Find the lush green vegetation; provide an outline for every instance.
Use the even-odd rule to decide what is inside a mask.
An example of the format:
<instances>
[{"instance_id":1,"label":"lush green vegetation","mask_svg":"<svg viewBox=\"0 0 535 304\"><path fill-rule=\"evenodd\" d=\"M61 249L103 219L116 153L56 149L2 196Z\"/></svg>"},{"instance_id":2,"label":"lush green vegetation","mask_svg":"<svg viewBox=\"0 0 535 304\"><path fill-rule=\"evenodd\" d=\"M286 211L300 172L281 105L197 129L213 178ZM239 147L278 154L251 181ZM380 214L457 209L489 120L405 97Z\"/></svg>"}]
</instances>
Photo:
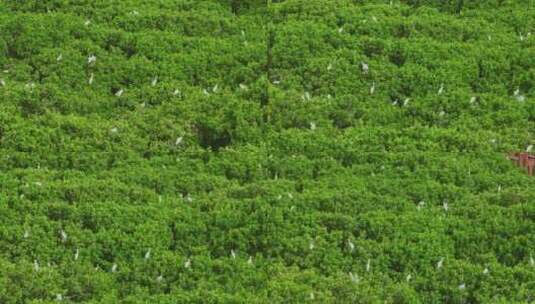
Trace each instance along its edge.
<instances>
[{"instance_id":1,"label":"lush green vegetation","mask_svg":"<svg viewBox=\"0 0 535 304\"><path fill-rule=\"evenodd\" d=\"M535 144L535 3L531 0L436 1L424 0L192 0L136 1L3 0L0 9L0 303L318 303L532 303L535 299L535 181L506 159L506 154Z\"/></svg>"}]
</instances>

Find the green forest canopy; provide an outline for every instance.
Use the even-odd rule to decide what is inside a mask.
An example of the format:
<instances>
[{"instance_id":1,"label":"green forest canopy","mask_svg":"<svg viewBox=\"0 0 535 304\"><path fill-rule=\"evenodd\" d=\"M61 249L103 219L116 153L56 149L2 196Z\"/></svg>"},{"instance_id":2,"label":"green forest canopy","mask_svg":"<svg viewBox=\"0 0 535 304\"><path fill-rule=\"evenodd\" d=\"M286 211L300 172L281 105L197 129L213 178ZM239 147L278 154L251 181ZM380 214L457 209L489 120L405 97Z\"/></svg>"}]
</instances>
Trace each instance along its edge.
<instances>
[{"instance_id":1,"label":"green forest canopy","mask_svg":"<svg viewBox=\"0 0 535 304\"><path fill-rule=\"evenodd\" d=\"M535 181L505 157L512 151L522 151L535 143L535 3L531 0L439 1L417 0L252 0L74 1L4 0L0 6L0 303L384 303L530 303L535 301Z\"/></svg>"}]
</instances>

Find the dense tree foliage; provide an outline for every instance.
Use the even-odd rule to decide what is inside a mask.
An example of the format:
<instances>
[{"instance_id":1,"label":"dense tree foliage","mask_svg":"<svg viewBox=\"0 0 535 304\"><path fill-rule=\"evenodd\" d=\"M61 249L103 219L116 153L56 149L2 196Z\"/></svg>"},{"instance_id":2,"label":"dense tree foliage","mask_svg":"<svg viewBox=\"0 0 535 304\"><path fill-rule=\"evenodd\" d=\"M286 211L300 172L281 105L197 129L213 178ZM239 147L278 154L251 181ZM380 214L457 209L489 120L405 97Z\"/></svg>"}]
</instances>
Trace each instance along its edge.
<instances>
[{"instance_id":1,"label":"dense tree foliage","mask_svg":"<svg viewBox=\"0 0 535 304\"><path fill-rule=\"evenodd\" d=\"M505 158L507 154L535 144L535 19L533 0L432 1L428 0L217 0L31 1L3 0L0 7L0 303L316 303L532 303L535 299L535 180Z\"/></svg>"}]
</instances>

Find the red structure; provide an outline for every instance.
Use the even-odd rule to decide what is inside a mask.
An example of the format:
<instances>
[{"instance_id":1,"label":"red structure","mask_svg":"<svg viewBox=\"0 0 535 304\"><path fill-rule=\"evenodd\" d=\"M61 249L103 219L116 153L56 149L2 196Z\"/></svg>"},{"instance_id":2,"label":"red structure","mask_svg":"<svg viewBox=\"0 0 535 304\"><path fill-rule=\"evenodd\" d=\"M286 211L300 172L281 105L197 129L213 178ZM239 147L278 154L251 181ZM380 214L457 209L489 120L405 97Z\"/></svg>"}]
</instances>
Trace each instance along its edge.
<instances>
[{"instance_id":1,"label":"red structure","mask_svg":"<svg viewBox=\"0 0 535 304\"><path fill-rule=\"evenodd\" d=\"M510 155L508 157L518 165L526 169L528 174L528 175L532 176L534 175L535 167L535 155L530 155L529 153L525 152L518 152Z\"/></svg>"}]
</instances>

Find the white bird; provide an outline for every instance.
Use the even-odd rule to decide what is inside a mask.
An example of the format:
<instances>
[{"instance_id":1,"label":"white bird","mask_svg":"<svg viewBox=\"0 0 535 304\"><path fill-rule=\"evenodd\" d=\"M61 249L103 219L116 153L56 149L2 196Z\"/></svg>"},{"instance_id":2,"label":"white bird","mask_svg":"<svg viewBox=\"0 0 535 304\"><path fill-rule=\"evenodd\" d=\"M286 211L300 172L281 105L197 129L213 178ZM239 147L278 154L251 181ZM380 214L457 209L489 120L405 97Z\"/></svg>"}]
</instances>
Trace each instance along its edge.
<instances>
[{"instance_id":1,"label":"white bird","mask_svg":"<svg viewBox=\"0 0 535 304\"><path fill-rule=\"evenodd\" d=\"M159 275L156 280L158 282L164 281L163 280L163 276L161 275Z\"/></svg>"},{"instance_id":2,"label":"white bird","mask_svg":"<svg viewBox=\"0 0 535 304\"><path fill-rule=\"evenodd\" d=\"M532 255L530 255L530 264L531 266L535 266L535 261Z\"/></svg>"},{"instance_id":3,"label":"white bird","mask_svg":"<svg viewBox=\"0 0 535 304\"><path fill-rule=\"evenodd\" d=\"M246 90L249 88L244 84L240 83L239 86L240 89L242 90Z\"/></svg>"},{"instance_id":4,"label":"white bird","mask_svg":"<svg viewBox=\"0 0 535 304\"><path fill-rule=\"evenodd\" d=\"M215 94L218 90L218 84L214 85L214 87L212 89L212 90Z\"/></svg>"},{"instance_id":5,"label":"white bird","mask_svg":"<svg viewBox=\"0 0 535 304\"><path fill-rule=\"evenodd\" d=\"M0 79L0 84L1 86L5 86L6 84L4 80L2 79Z\"/></svg>"},{"instance_id":6,"label":"white bird","mask_svg":"<svg viewBox=\"0 0 535 304\"><path fill-rule=\"evenodd\" d=\"M412 277L411 274L408 274L406 277L406 281L409 282L410 281Z\"/></svg>"},{"instance_id":7,"label":"white bird","mask_svg":"<svg viewBox=\"0 0 535 304\"><path fill-rule=\"evenodd\" d=\"M68 238L67 233L63 230L60 231L61 240L64 244L66 242Z\"/></svg>"},{"instance_id":8,"label":"white bird","mask_svg":"<svg viewBox=\"0 0 535 304\"><path fill-rule=\"evenodd\" d=\"M288 198L293 199L293 197L292 193L288 192L288 194L287 192Z\"/></svg>"},{"instance_id":9,"label":"white bird","mask_svg":"<svg viewBox=\"0 0 535 304\"><path fill-rule=\"evenodd\" d=\"M76 249L75 255L74 256L74 260L77 260L79 256L79 249Z\"/></svg>"},{"instance_id":10,"label":"white bird","mask_svg":"<svg viewBox=\"0 0 535 304\"><path fill-rule=\"evenodd\" d=\"M148 249L145 254L144 259L147 260L150 258L151 253L151 249Z\"/></svg>"},{"instance_id":11,"label":"white bird","mask_svg":"<svg viewBox=\"0 0 535 304\"><path fill-rule=\"evenodd\" d=\"M403 103L403 106L407 106L410 100L410 98L406 98Z\"/></svg>"},{"instance_id":12,"label":"white bird","mask_svg":"<svg viewBox=\"0 0 535 304\"><path fill-rule=\"evenodd\" d=\"M439 117L440 115L441 117L445 115L446 114L445 111L440 111L439 113Z\"/></svg>"},{"instance_id":13,"label":"white bird","mask_svg":"<svg viewBox=\"0 0 535 304\"><path fill-rule=\"evenodd\" d=\"M327 69L329 72L332 68L332 63L329 63L327 67Z\"/></svg>"},{"instance_id":14,"label":"white bird","mask_svg":"<svg viewBox=\"0 0 535 304\"><path fill-rule=\"evenodd\" d=\"M372 19L374 22L378 22L378 21L377 17L373 16L372 15Z\"/></svg>"},{"instance_id":15,"label":"white bird","mask_svg":"<svg viewBox=\"0 0 535 304\"><path fill-rule=\"evenodd\" d=\"M486 267L483 271L483 274L488 274L489 273L489 269L487 268Z\"/></svg>"},{"instance_id":16,"label":"white bird","mask_svg":"<svg viewBox=\"0 0 535 304\"><path fill-rule=\"evenodd\" d=\"M338 28L338 33L342 33L344 29L345 28L342 27Z\"/></svg>"},{"instance_id":17,"label":"white bird","mask_svg":"<svg viewBox=\"0 0 535 304\"><path fill-rule=\"evenodd\" d=\"M371 87L370 88L370 95L373 95L375 91L375 82L373 82Z\"/></svg>"},{"instance_id":18,"label":"white bird","mask_svg":"<svg viewBox=\"0 0 535 304\"><path fill-rule=\"evenodd\" d=\"M117 133L118 132L118 128L116 127L114 127L110 129L110 132L113 133Z\"/></svg>"},{"instance_id":19,"label":"white bird","mask_svg":"<svg viewBox=\"0 0 535 304\"><path fill-rule=\"evenodd\" d=\"M175 142L175 146L177 146L183 141L183 137L181 136L179 137L177 137Z\"/></svg>"},{"instance_id":20,"label":"white bird","mask_svg":"<svg viewBox=\"0 0 535 304\"><path fill-rule=\"evenodd\" d=\"M61 53L57 56L56 61L58 61L58 62L62 60L62 54Z\"/></svg>"},{"instance_id":21,"label":"white bird","mask_svg":"<svg viewBox=\"0 0 535 304\"><path fill-rule=\"evenodd\" d=\"M208 91L205 89L203 89L203 93L208 96L210 95Z\"/></svg>"},{"instance_id":22,"label":"white bird","mask_svg":"<svg viewBox=\"0 0 535 304\"><path fill-rule=\"evenodd\" d=\"M112 265L111 272L116 272L117 270L117 264L115 263Z\"/></svg>"},{"instance_id":23,"label":"white bird","mask_svg":"<svg viewBox=\"0 0 535 304\"><path fill-rule=\"evenodd\" d=\"M369 272L371 267L371 261L369 258L367 261L366 267L366 271Z\"/></svg>"},{"instance_id":24,"label":"white bird","mask_svg":"<svg viewBox=\"0 0 535 304\"><path fill-rule=\"evenodd\" d=\"M88 64L95 63L97 59L97 57L95 55L90 55L88 58L87 64L88 62Z\"/></svg>"},{"instance_id":25,"label":"white bird","mask_svg":"<svg viewBox=\"0 0 535 304\"><path fill-rule=\"evenodd\" d=\"M314 293L312 292L310 292L310 299L313 300L315 299Z\"/></svg>"},{"instance_id":26,"label":"white bird","mask_svg":"<svg viewBox=\"0 0 535 304\"><path fill-rule=\"evenodd\" d=\"M190 268L191 264L191 260L188 258L184 264L184 266L186 269Z\"/></svg>"},{"instance_id":27,"label":"white bird","mask_svg":"<svg viewBox=\"0 0 535 304\"><path fill-rule=\"evenodd\" d=\"M458 287L461 291L462 290L466 288L466 287L465 283L460 284Z\"/></svg>"},{"instance_id":28,"label":"white bird","mask_svg":"<svg viewBox=\"0 0 535 304\"><path fill-rule=\"evenodd\" d=\"M314 242L312 241L310 241L309 245L309 249L312 250L315 248Z\"/></svg>"},{"instance_id":29,"label":"white bird","mask_svg":"<svg viewBox=\"0 0 535 304\"><path fill-rule=\"evenodd\" d=\"M151 84L153 86L155 86L157 84L158 80L158 76L156 76L152 79Z\"/></svg>"},{"instance_id":30,"label":"white bird","mask_svg":"<svg viewBox=\"0 0 535 304\"><path fill-rule=\"evenodd\" d=\"M192 197L188 194L186 197L186 201L191 202L193 201Z\"/></svg>"},{"instance_id":31,"label":"white bird","mask_svg":"<svg viewBox=\"0 0 535 304\"><path fill-rule=\"evenodd\" d=\"M115 94L115 96L119 97L123 94L124 90L123 89L119 89Z\"/></svg>"},{"instance_id":32,"label":"white bird","mask_svg":"<svg viewBox=\"0 0 535 304\"><path fill-rule=\"evenodd\" d=\"M62 294L56 294L56 301L62 301L63 299L63 298Z\"/></svg>"},{"instance_id":33,"label":"white bird","mask_svg":"<svg viewBox=\"0 0 535 304\"><path fill-rule=\"evenodd\" d=\"M231 250L231 256L234 260L236 258L236 254L234 250Z\"/></svg>"},{"instance_id":34,"label":"white bird","mask_svg":"<svg viewBox=\"0 0 535 304\"><path fill-rule=\"evenodd\" d=\"M175 89L173 93L174 96L180 95L180 91L177 89Z\"/></svg>"},{"instance_id":35,"label":"white bird","mask_svg":"<svg viewBox=\"0 0 535 304\"><path fill-rule=\"evenodd\" d=\"M487 35L488 40L491 41L492 39L491 35Z\"/></svg>"},{"instance_id":36,"label":"white bird","mask_svg":"<svg viewBox=\"0 0 535 304\"><path fill-rule=\"evenodd\" d=\"M349 272L349 276L352 282L357 283L358 283L360 279L359 279L358 275L354 274L351 272Z\"/></svg>"},{"instance_id":37,"label":"white bird","mask_svg":"<svg viewBox=\"0 0 535 304\"><path fill-rule=\"evenodd\" d=\"M94 79L94 75L95 74L91 73L89 78L88 83L90 85L93 83Z\"/></svg>"},{"instance_id":38,"label":"white bird","mask_svg":"<svg viewBox=\"0 0 535 304\"><path fill-rule=\"evenodd\" d=\"M310 100L311 98L309 92L305 92L303 96L302 97L303 100L306 101Z\"/></svg>"},{"instance_id":39,"label":"white bird","mask_svg":"<svg viewBox=\"0 0 535 304\"><path fill-rule=\"evenodd\" d=\"M247 263L251 265L252 263L253 265L253 260L251 256L249 256Z\"/></svg>"},{"instance_id":40,"label":"white bird","mask_svg":"<svg viewBox=\"0 0 535 304\"><path fill-rule=\"evenodd\" d=\"M314 122L310 122L310 128L311 130L315 130L316 128L316 124Z\"/></svg>"},{"instance_id":41,"label":"white bird","mask_svg":"<svg viewBox=\"0 0 535 304\"><path fill-rule=\"evenodd\" d=\"M346 241L348 242L348 245L350 252L353 252L355 247L353 243L352 244L351 240Z\"/></svg>"},{"instance_id":42,"label":"white bird","mask_svg":"<svg viewBox=\"0 0 535 304\"><path fill-rule=\"evenodd\" d=\"M470 103L470 104L474 104L476 102L476 98L474 95L472 98L471 96Z\"/></svg>"},{"instance_id":43,"label":"white bird","mask_svg":"<svg viewBox=\"0 0 535 304\"><path fill-rule=\"evenodd\" d=\"M90 20L86 20L84 23L85 26L87 26L92 22Z\"/></svg>"},{"instance_id":44,"label":"white bird","mask_svg":"<svg viewBox=\"0 0 535 304\"><path fill-rule=\"evenodd\" d=\"M526 151L527 152L531 152L533 148L533 145L531 144L527 146Z\"/></svg>"},{"instance_id":45,"label":"white bird","mask_svg":"<svg viewBox=\"0 0 535 304\"><path fill-rule=\"evenodd\" d=\"M442 268L444 260L444 259L442 256L441 258L438 262L436 266L437 270L438 269Z\"/></svg>"},{"instance_id":46,"label":"white bird","mask_svg":"<svg viewBox=\"0 0 535 304\"><path fill-rule=\"evenodd\" d=\"M498 185L498 190L497 188L498 192L501 192L502 188L501 185Z\"/></svg>"},{"instance_id":47,"label":"white bird","mask_svg":"<svg viewBox=\"0 0 535 304\"><path fill-rule=\"evenodd\" d=\"M26 229L23 235L23 238L28 238L29 236L29 231L27 230Z\"/></svg>"},{"instance_id":48,"label":"white bird","mask_svg":"<svg viewBox=\"0 0 535 304\"><path fill-rule=\"evenodd\" d=\"M134 15L139 15L139 12L136 10L134 10L130 13Z\"/></svg>"},{"instance_id":49,"label":"white bird","mask_svg":"<svg viewBox=\"0 0 535 304\"><path fill-rule=\"evenodd\" d=\"M438 91L438 95L441 95L443 93L444 89L444 85L442 83Z\"/></svg>"},{"instance_id":50,"label":"white bird","mask_svg":"<svg viewBox=\"0 0 535 304\"><path fill-rule=\"evenodd\" d=\"M422 207L423 208L425 206L425 202L424 201L420 201L417 206L417 210L420 211Z\"/></svg>"},{"instance_id":51,"label":"white bird","mask_svg":"<svg viewBox=\"0 0 535 304\"><path fill-rule=\"evenodd\" d=\"M37 260L34 260L34 269L37 273L40 269L40 268L39 264Z\"/></svg>"},{"instance_id":52,"label":"white bird","mask_svg":"<svg viewBox=\"0 0 535 304\"><path fill-rule=\"evenodd\" d=\"M276 85L280 84L280 80L273 80L272 83Z\"/></svg>"},{"instance_id":53,"label":"white bird","mask_svg":"<svg viewBox=\"0 0 535 304\"><path fill-rule=\"evenodd\" d=\"M443 202L443 207L445 211L448 211L448 202L446 201Z\"/></svg>"},{"instance_id":54,"label":"white bird","mask_svg":"<svg viewBox=\"0 0 535 304\"><path fill-rule=\"evenodd\" d=\"M361 67L364 74L368 74L369 70L369 65L367 63L361 62Z\"/></svg>"}]
</instances>

